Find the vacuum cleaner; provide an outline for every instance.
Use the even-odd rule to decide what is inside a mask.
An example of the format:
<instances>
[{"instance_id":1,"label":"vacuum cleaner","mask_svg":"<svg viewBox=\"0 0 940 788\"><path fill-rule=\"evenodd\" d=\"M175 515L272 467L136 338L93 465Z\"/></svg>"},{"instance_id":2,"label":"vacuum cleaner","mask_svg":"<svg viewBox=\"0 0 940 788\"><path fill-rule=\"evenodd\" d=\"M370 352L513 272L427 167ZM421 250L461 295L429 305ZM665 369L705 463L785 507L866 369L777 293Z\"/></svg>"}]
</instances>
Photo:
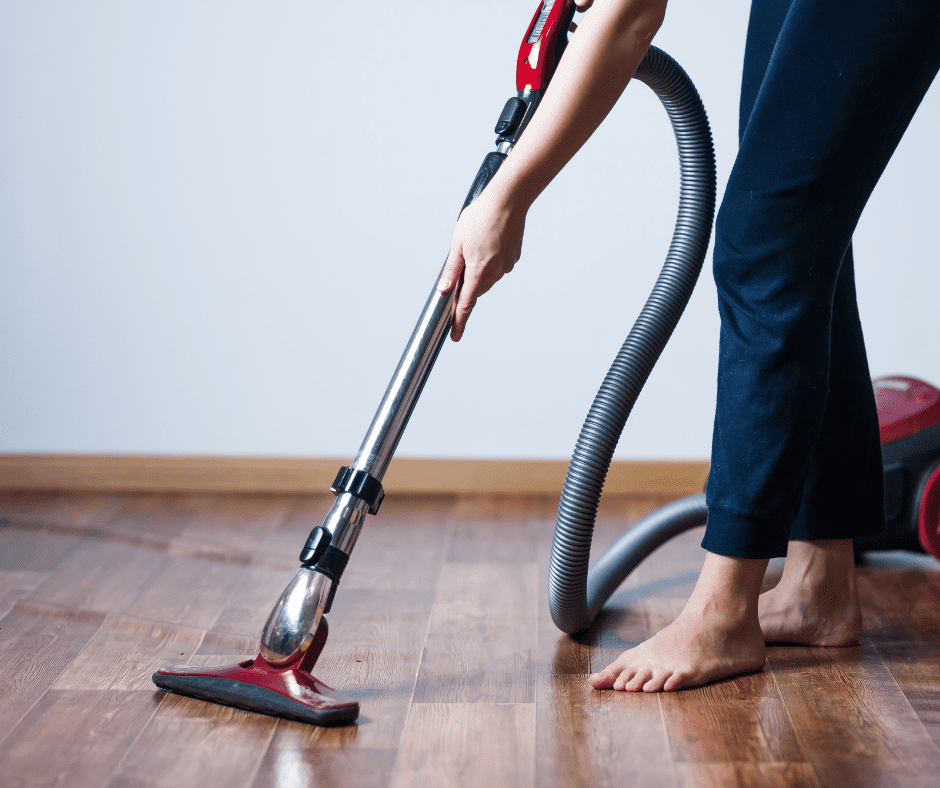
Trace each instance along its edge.
<instances>
[{"instance_id":1,"label":"vacuum cleaner","mask_svg":"<svg viewBox=\"0 0 940 788\"><path fill-rule=\"evenodd\" d=\"M359 704L319 681L311 672L326 642L329 628L324 614L331 610L336 590L367 515L377 515L384 496L382 480L429 373L450 330L458 286L441 295L436 288L437 280L352 465L340 469L330 490L337 496L322 525L312 530L300 554L300 566L275 605L261 633L259 655L238 664L220 667L186 665L160 669L152 677L159 688L214 702L321 725L351 723L358 717ZM624 383L633 395L623 402L608 402L622 426L631 406L688 301L706 253L715 205L715 164L709 125L698 94L683 70L666 54L652 46L634 74L660 97L671 119L680 150L681 187L679 217L665 266L612 371L615 383L598 396L620 400L619 386ZM474 179L461 211L484 190L526 127L537 108L565 48L575 6L573 0L542 0L526 31L517 59L516 95L507 100L495 125L496 149L487 154ZM578 478L584 462L596 473L606 472L616 440L599 451L591 445L578 451L568 479Z\"/></svg>"},{"instance_id":2,"label":"vacuum cleaner","mask_svg":"<svg viewBox=\"0 0 940 788\"><path fill-rule=\"evenodd\" d=\"M677 222L667 258L651 294L606 377L586 419L568 471L557 518L550 568L549 597L553 619L562 632L573 633L587 628L618 585L641 560L670 538L705 521L704 494L669 504L630 530L588 571L590 543L603 482L628 415L690 297L705 257L715 208L715 163L708 121L697 92L683 70L666 54L652 46L633 76L653 89L664 105L676 135L680 161L680 201ZM337 496L322 525L312 530L300 554L301 565L275 605L262 631L259 654L253 659L224 667L180 666L158 670L152 680L160 688L219 703L321 725L352 723L359 715L358 703L320 682L311 672L327 640L328 626L324 614L330 612L336 591L367 514L377 515L384 495L382 478L451 325L457 286L445 295L436 290L437 279L353 464L340 469L330 490ZM466 207L482 192L530 121L567 44L567 34L575 9L573 0L542 0L527 30L517 60L517 95L507 101L496 123L496 150L486 155L462 207ZM940 459L940 447L925 448L919 433L940 441L940 408L925 413L899 407L896 434L908 440L897 477L902 499L922 502L900 505L903 512L922 511L940 558L940 471L929 457ZM922 389L912 388L911 398L921 397Z\"/></svg>"}]
</instances>

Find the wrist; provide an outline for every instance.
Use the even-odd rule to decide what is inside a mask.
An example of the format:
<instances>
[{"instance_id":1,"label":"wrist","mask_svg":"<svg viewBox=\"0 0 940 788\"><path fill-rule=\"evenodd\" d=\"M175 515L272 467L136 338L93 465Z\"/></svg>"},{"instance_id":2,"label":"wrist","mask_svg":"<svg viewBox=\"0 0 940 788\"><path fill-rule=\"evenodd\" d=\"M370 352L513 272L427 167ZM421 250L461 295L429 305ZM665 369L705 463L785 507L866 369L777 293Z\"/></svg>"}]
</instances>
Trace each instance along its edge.
<instances>
[{"instance_id":1,"label":"wrist","mask_svg":"<svg viewBox=\"0 0 940 788\"><path fill-rule=\"evenodd\" d=\"M544 187L539 188L533 183L533 179L525 174L517 172L512 162L512 155L510 155L487 187L486 193L492 204L501 210L513 213L521 212L525 215Z\"/></svg>"}]
</instances>

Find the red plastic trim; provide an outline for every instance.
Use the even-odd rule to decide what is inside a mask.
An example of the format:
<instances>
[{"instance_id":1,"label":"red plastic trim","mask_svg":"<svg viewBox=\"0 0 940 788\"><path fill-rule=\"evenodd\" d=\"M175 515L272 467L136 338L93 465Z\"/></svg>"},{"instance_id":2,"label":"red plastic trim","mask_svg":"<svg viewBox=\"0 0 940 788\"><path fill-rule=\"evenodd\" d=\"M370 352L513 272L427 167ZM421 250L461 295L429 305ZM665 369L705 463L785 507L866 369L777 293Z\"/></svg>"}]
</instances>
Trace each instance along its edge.
<instances>
[{"instance_id":1,"label":"red plastic trim","mask_svg":"<svg viewBox=\"0 0 940 788\"><path fill-rule=\"evenodd\" d=\"M938 465L928 479L924 488L921 498L918 516L918 529L920 541L925 550L936 558L940 559L940 465Z\"/></svg>"},{"instance_id":2,"label":"red plastic trim","mask_svg":"<svg viewBox=\"0 0 940 788\"><path fill-rule=\"evenodd\" d=\"M537 21L544 3L540 3L526 32L517 59L516 82L518 91L543 89L548 85L554 65L556 43L559 35L567 35L567 30L562 30L561 21L574 0L556 0L537 40L530 44L528 40Z\"/></svg>"},{"instance_id":3,"label":"red plastic trim","mask_svg":"<svg viewBox=\"0 0 940 788\"><path fill-rule=\"evenodd\" d=\"M900 376L879 377L873 381L880 428L880 435L882 444L909 436L940 423L940 390L925 382L915 378Z\"/></svg>"},{"instance_id":4,"label":"red plastic trim","mask_svg":"<svg viewBox=\"0 0 940 788\"><path fill-rule=\"evenodd\" d=\"M161 669L154 674L154 681L158 686L216 702L320 724L355 721L359 712L358 702L337 692L311 674L328 636L328 626L325 618L321 618L315 637L307 650L282 662L272 663L261 656L233 665L214 667L182 665ZM225 696L219 697L213 689L213 680L221 680L223 686L253 685L275 693L289 702L276 710L263 700L256 702L250 692L226 691Z\"/></svg>"}]
</instances>

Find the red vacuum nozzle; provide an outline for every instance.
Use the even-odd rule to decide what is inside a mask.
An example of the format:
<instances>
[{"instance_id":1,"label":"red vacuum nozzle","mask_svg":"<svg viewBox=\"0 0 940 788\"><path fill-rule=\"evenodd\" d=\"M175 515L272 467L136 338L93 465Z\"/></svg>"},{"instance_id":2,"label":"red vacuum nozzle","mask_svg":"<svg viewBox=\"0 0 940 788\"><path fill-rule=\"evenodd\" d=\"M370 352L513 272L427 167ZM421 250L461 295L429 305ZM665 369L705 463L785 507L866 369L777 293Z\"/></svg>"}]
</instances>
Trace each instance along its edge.
<instances>
[{"instance_id":1,"label":"red vacuum nozzle","mask_svg":"<svg viewBox=\"0 0 940 788\"><path fill-rule=\"evenodd\" d=\"M325 618L321 618L315 637L307 650L283 662L272 663L260 656L234 665L215 667L186 665L158 670L151 678L158 687L201 699L248 710L320 725L348 724L356 720L359 713L359 703L335 691L312 675L311 671L323 649L328 635L328 626Z\"/></svg>"}]
</instances>

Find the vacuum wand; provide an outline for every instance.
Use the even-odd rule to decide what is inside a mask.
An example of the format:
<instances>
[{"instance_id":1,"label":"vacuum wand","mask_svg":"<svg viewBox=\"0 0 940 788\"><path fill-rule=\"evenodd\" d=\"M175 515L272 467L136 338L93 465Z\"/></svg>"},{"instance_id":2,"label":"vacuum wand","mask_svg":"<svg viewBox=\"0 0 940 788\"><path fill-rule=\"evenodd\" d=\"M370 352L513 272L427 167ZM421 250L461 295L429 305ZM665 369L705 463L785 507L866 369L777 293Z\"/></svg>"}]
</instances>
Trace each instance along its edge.
<instances>
[{"instance_id":1,"label":"vacuum wand","mask_svg":"<svg viewBox=\"0 0 940 788\"><path fill-rule=\"evenodd\" d=\"M384 496L381 481L417 400L450 328L456 287L444 295L435 289L431 294L352 466L341 468L331 489L336 498L323 523L311 532L300 555L301 565L274 607L262 632L260 653L267 659L281 661L307 649L322 615L329 611L339 581L359 534L367 513L376 514Z\"/></svg>"},{"instance_id":2,"label":"vacuum wand","mask_svg":"<svg viewBox=\"0 0 940 788\"><path fill-rule=\"evenodd\" d=\"M330 490L337 496L323 523L311 532L300 555L301 565L275 605L261 634L260 655L272 662L283 662L307 651L324 613L329 612L339 582L367 514L376 514L384 496L381 481L450 328L459 284L445 294L438 292L435 284L352 466L341 468ZM575 9L574 0L544 0L529 26L517 60L517 95L507 101L496 124L496 150L486 156L471 186L461 210L475 200L491 180L532 117L567 44L567 34Z\"/></svg>"}]
</instances>

